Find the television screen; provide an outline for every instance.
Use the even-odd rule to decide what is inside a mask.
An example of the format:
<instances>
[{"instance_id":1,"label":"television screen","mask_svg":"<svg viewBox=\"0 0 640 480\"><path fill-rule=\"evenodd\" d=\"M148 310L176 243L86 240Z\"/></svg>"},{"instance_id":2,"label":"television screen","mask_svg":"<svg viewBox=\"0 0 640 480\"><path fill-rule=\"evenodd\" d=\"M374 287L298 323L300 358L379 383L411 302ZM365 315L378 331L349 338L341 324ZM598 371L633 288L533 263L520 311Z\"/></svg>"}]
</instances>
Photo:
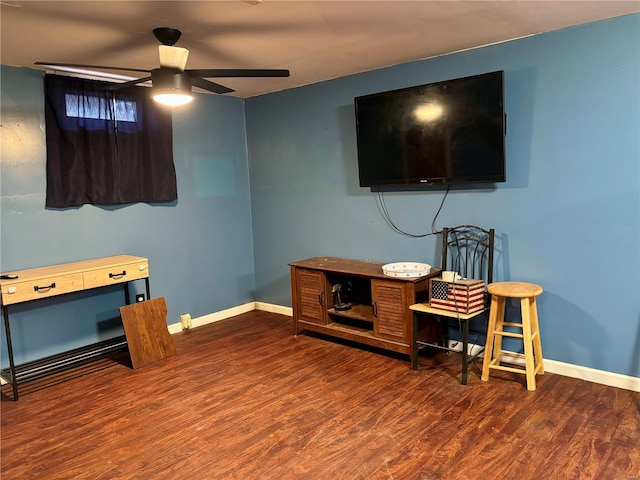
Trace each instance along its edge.
<instances>
[{"instance_id":1,"label":"television screen","mask_svg":"<svg viewBox=\"0 0 640 480\"><path fill-rule=\"evenodd\" d=\"M390 185L421 185L505 182L505 148L506 118L504 113L503 72L498 71L479 75L363 96L355 98L357 145L360 186L371 187Z\"/></svg>"}]
</instances>

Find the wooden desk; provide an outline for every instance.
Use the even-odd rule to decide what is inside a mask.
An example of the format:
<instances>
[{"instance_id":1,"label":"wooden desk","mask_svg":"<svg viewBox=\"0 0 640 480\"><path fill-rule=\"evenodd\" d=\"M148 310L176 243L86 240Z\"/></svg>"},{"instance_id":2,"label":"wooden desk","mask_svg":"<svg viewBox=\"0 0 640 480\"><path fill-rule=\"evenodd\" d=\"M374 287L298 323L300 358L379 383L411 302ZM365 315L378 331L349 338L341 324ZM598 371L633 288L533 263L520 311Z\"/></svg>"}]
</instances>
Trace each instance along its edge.
<instances>
[{"instance_id":1,"label":"wooden desk","mask_svg":"<svg viewBox=\"0 0 640 480\"><path fill-rule=\"evenodd\" d=\"M150 296L148 259L129 255L115 256L4 273L1 275L17 275L17 279L0 280L0 300L2 305L9 362L9 370L2 370L2 377L12 384L14 400L18 399L18 384L22 381L31 380L62 371L77 365L127 348L126 336L122 336L53 356L16 366L14 361L10 329L9 306L69 293L94 289L119 284L123 286L125 304L130 305L129 282L141 279L145 280L147 300Z\"/></svg>"}]
</instances>

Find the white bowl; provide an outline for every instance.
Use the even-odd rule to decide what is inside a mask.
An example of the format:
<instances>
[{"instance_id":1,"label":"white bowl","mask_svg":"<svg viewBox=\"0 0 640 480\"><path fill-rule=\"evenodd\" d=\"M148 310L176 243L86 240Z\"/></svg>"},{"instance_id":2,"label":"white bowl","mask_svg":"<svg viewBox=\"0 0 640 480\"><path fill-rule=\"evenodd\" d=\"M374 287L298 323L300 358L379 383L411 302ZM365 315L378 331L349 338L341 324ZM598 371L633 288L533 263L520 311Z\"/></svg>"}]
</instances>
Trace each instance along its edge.
<instances>
[{"instance_id":1,"label":"white bowl","mask_svg":"<svg viewBox=\"0 0 640 480\"><path fill-rule=\"evenodd\" d=\"M397 262L383 265L382 269L384 274L391 277L404 278L415 278L424 276L429 274L431 270L431 266L429 264L413 262Z\"/></svg>"}]
</instances>

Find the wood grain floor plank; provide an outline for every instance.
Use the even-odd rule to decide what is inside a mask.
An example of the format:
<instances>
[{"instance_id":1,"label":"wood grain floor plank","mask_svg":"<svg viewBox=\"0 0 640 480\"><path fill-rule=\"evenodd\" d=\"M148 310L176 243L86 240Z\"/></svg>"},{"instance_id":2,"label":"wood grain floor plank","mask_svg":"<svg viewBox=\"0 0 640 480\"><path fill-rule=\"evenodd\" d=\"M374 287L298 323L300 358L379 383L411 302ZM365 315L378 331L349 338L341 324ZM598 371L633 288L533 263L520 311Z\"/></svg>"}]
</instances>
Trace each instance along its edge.
<instances>
[{"instance_id":1,"label":"wood grain floor plank","mask_svg":"<svg viewBox=\"0 0 640 480\"><path fill-rule=\"evenodd\" d=\"M0 473L3 480L102 479L303 480L398 479L406 480L499 478L504 480L571 479L633 480L639 469L640 394L550 374L538 378L536 392L527 392L521 376L500 372L483 383L472 367L468 386L459 385L459 356L440 353L422 358L419 371L411 371L408 358L313 335L291 335L291 318L264 312L254 312L174 335L178 354L133 371L126 358L107 359L66 374L25 385L18 402L10 401L10 388L2 388Z\"/></svg>"}]
</instances>

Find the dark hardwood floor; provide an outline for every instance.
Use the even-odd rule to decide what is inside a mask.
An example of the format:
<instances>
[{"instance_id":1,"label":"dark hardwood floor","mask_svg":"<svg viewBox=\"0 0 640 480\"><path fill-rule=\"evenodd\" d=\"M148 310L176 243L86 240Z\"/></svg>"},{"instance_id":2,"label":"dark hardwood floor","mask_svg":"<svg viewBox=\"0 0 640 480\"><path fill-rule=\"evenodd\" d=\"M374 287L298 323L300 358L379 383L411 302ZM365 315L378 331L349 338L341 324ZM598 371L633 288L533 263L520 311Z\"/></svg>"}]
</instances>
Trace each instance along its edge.
<instances>
[{"instance_id":1,"label":"dark hardwood floor","mask_svg":"<svg viewBox=\"0 0 640 480\"><path fill-rule=\"evenodd\" d=\"M353 347L307 335L292 336L290 318L263 312L253 312L176 335L177 355L133 371L124 358L97 362L61 377L23 385L19 402L10 401L10 387L4 386L1 407L1 480L20 479L308 479L312 480L361 479L578 479L637 480L640 475L640 394L551 374L537 377L537 392L526 391L523 375L496 372L485 384L474 367L468 386L459 385L459 356L440 354L421 359L421 370L410 371L409 359Z\"/></svg>"}]
</instances>

